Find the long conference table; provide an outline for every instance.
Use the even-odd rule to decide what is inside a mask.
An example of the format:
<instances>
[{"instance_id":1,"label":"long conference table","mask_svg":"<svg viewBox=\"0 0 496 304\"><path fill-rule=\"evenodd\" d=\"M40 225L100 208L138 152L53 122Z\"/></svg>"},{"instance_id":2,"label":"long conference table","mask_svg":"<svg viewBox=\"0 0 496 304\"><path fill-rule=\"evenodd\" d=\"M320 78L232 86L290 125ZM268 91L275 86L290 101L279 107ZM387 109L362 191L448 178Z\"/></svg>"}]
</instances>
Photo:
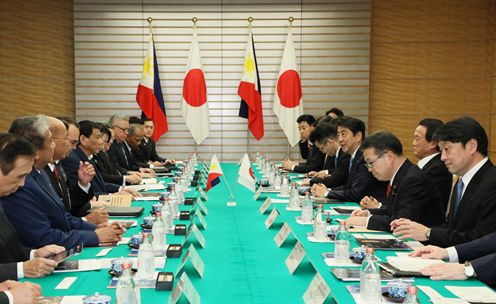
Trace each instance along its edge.
<instances>
[{"instance_id":1,"label":"long conference table","mask_svg":"<svg viewBox=\"0 0 496 304\"><path fill-rule=\"evenodd\" d=\"M222 168L226 179L221 178L221 183L208 192L208 200L204 202L209 212L204 218L208 229L204 229L195 215L192 221L175 221L175 223L189 225L195 222L206 241L203 249L192 233L187 241L184 235L167 235L167 244L182 244L186 241L181 258L168 258L163 271L173 272L175 276L174 285L178 282L177 270L189 246L193 244L205 265L203 278L188 263L181 272L186 272L198 294L202 303L303 303L303 295L317 272L318 272L332 291L324 303L355 303L346 286L354 283L346 283L336 279L322 257L322 252L333 252L334 248L333 243L314 243L307 240L307 232L313 231L312 225L300 225L294 220L301 212L287 211L284 204L273 203L264 214L260 213L259 208L267 197L277 198L277 193L263 193L256 202L252 192L240 185L235 185L239 166L233 163L222 163ZM44 278L28 280L41 285L43 296L91 295L96 293L110 295L115 304L115 289L107 288L110 278L107 268L98 271L54 273ZM416 278L415 285L428 285L445 297L456 297L443 286L486 286L478 280L458 281L433 281L426 278ZM306 254L302 262L292 275L284 263L298 240L302 244ZM153 289L141 289L141 303L167 303L173 291L157 291ZM128 229L124 236L128 237L142 231L140 225L144 216L148 215L154 202L148 201L133 202L133 206L143 206L145 211L137 220L139 226ZM273 239L285 222L291 227L292 233L279 248ZM130 249L127 245L117 245L104 258L127 257ZM103 247L85 248L75 259L94 259ZM78 277L68 289L54 289L65 277ZM272 209L278 209L279 215L268 230L264 223ZM229 192L225 180L229 182L237 202L236 206L227 206ZM395 252L377 251L376 255L382 259ZM419 291L420 303L428 303L429 299L424 293ZM200 194L193 190L185 195L196 198ZM193 206L180 205L180 210L191 210ZM351 247L355 247L359 244L352 238ZM260 172L252 165L256 175L260 176ZM183 296L179 302L188 302ZM350 202L342 205L355 205ZM332 218L343 218L337 215Z\"/></svg>"}]
</instances>

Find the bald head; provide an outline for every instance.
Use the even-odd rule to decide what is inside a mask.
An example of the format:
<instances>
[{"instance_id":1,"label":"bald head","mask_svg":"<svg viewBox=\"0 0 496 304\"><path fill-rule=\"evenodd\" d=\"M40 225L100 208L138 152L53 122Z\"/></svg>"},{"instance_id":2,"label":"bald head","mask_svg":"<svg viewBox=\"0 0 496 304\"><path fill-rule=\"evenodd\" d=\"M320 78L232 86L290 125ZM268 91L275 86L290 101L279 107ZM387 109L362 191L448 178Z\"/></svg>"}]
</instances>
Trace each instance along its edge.
<instances>
[{"instance_id":1,"label":"bald head","mask_svg":"<svg viewBox=\"0 0 496 304\"><path fill-rule=\"evenodd\" d=\"M48 117L48 127L52 134L55 144L55 148L53 158L54 162L55 161L63 159L66 155L68 148L67 133L67 129L65 124L60 120L56 118L52 117Z\"/></svg>"}]
</instances>

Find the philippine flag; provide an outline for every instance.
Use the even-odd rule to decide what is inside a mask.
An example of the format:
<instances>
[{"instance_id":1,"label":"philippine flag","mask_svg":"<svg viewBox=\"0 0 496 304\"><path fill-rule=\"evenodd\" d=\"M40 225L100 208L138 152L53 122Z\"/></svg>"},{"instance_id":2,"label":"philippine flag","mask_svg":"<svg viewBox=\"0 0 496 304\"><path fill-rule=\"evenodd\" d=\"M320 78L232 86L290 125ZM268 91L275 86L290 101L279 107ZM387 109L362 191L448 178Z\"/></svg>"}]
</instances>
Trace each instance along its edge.
<instances>
[{"instance_id":1,"label":"philippine flag","mask_svg":"<svg viewBox=\"0 0 496 304\"><path fill-rule=\"evenodd\" d=\"M278 118L280 127L281 127L288 139L290 145L295 146L301 138L298 129L297 118L303 114L303 105L301 84L299 72L297 67L292 35L290 27L287 38L280 68L274 96L273 109L275 114Z\"/></svg>"},{"instance_id":2,"label":"philippine flag","mask_svg":"<svg viewBox=\"0 0 496 304\"><path fill-rule=\"evenodd\" d=\"M162 91L160 82L159 73L152 31L150 27L149 34L149 41L148 48L143 66L142 77L139 84L136 96L136 100L144 114L149 118L153 120L155 125L154 132L152 136L153 141L156 142L160 139L160 136L168 131L168 126Z\"/></svg>"},{"instance_id":3,"label":"philippine flag","mask_svg":"<svg viewBox=\"0 0 496 304\"><path fill-rule=\"evenodd\" d=\"M259 140L264 136L264 129L262 104L261 89L256 57L255 50L255 46L252 34L250 30L245 53L244 69L242 78L238 88L238 95L242 98L239 111L239 117L248 118L248 128L256 139Z\"/></svg>"},{"instance_id":4,"label":"philippine flag","mask_svg":"<svg viewBox=\"0 0 496 304\"><path fill-rule=\"evenodd\" d=\"M215 154L214 153L211 160L209 172L207 180L206 189L207 192L212 188L218 184L220 183L220 178L223 174L223 173L218 160Z\"/></svg>"},{"instance_id":5,"label":"philippine flag","mask_svg":"<svg viewBox=\"0 0 496 304\"><path fill-rule=\"evenodd\" d=\"M240 168L238 173L239 175L238 179L238 183L239 183L247 188L253 192L255 192L256 187L255 184L255 177L253 173L248 155L247 156L246 152L241 162Z\"/></svg>"}]
</instances>

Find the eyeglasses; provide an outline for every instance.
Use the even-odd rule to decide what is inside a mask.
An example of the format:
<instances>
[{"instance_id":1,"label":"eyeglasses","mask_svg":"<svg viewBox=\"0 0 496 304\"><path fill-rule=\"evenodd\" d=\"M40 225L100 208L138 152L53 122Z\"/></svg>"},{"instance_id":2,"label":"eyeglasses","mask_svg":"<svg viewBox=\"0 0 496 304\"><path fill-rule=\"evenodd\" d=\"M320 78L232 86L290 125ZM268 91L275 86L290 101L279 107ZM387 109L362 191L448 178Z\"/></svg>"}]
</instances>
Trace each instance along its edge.
<instances>
[{"instance_id":1,"label":"eyeglasses","mask_svg":"<svg viewBox=\"0 0 496 304\"><path fill-rule=\"evenodd\" d=\"M128 132L129 130L129 128L123 128L119 126L115 125L113 126L116 127L124 132Z\"/></svg>"},{"instance_id":2,"label":"eyeglasses","mask_svg":"<svg viewBox=\"0 0 496 304\"><path fill-rule=\"evenodd\" d=\"M78 144L79 142L79 140L75 140L67 138L67 140L70 144L74 146Z\"/></svg>"},{"instance_id":3,"label":"eyeglasses","mask_svg":"<svg viewBox=\"0 0 496 304\"><path fill-rule=\"evenodd\" d=\"M363 165L367 168L370 169L372 168L374 163L389 151L384 151L386 152L381 153L375 160L370 162L366 161L367 162Z\"/></svg>"}]
</instances>

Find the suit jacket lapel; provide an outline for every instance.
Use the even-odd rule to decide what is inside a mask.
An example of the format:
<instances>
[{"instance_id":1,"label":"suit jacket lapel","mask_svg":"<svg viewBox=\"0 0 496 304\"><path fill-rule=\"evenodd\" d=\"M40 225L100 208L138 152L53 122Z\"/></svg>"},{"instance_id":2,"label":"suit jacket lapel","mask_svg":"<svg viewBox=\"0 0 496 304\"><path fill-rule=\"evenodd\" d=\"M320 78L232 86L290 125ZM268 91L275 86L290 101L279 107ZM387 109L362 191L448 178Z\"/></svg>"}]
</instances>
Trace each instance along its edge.
<instances>
[{"instance_id":1,"label":"suit jacket lapel","mask_svg":"<svg viewBox=\"0 0 496 304\"><path fill-rule=\"evenodd\" d=\"M462 197L456 213L454 216L455 223L458 222L459 218L463 212L463 210L470 200L473 195L477 192L478 185L480 184L482 177L485 173L492 165L489 160L477 171L477 172L470 181ZM454 207L454 202L452 202L452 207ZM452 196L456 198L456 194ZM455 187L456 190L456 184ZM454 213L454 208L453 211Z\"/></svg>"},{"instance_id":2,"label":"suit jacket lapel","mask_svg":"<svg viewBox=\"0 0 496 304\"><path fill-rule=\"evenodd\" d=\"M389 196L388 201L389 207L388 205L389 213L391 216L397 208L398 207L396 201L398 188L400 187L401 181L412 165L410 161L407 159L400 167L397 172L394 178Z\"/></svg>"},{"instance_id":3,"label":"suit jacket lapel","mask_svg":"<svg viewBox=\"0 0 496 304\"><path fill-rule=\"evenodd\" d=\"M62 203L62 199L58 196L53 187L49 182L49 178L50 177L46 176L46 172L42 170L40 174L36 169L32 170L31 174L33 178L38 185L55 203L65 211L65 208Z\"/></svg>"}]
</instances>

